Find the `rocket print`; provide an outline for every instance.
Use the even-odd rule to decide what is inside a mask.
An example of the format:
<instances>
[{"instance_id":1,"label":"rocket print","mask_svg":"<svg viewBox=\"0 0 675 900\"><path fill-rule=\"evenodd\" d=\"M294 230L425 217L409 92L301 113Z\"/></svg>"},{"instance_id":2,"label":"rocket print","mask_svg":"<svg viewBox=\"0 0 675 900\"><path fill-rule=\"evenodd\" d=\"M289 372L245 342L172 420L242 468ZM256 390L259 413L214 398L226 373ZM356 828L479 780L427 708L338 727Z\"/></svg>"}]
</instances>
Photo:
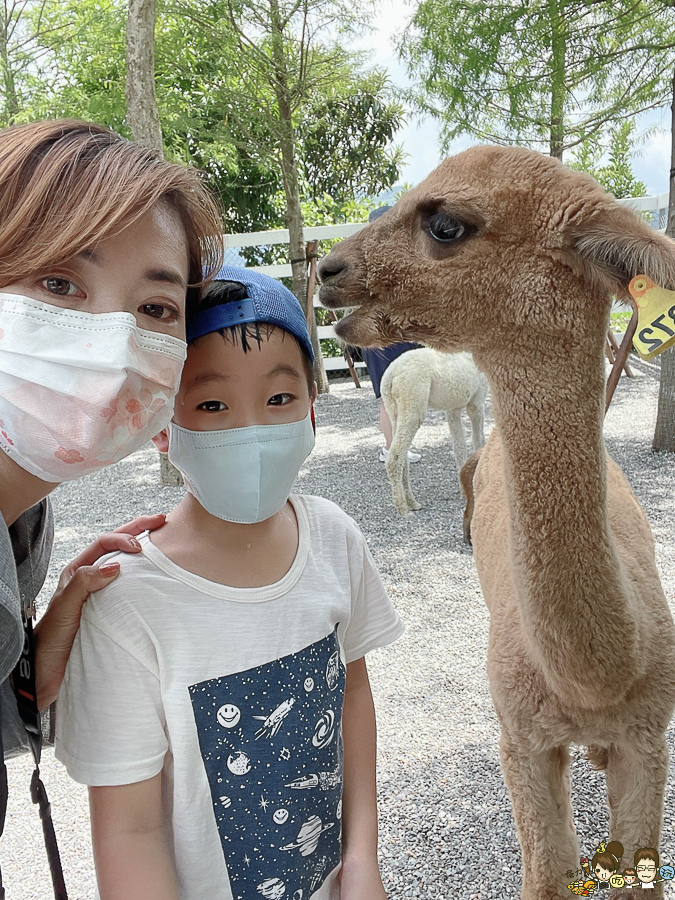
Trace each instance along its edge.
<instances>
[{"instance_id":1,"label":"rocket print","mask_svg":"<svg viewBox=\"0 0 675 900\"><path fill-rule=\"evenodd\" d=\"M336 627L332 634L296 653L243 672L195 684L189 688L201 752L210 787L216 821L221 840L234 900L310 899L341 860L342 750L341 723L346 671L341 660Z\"/></svg>"}]
</instances>

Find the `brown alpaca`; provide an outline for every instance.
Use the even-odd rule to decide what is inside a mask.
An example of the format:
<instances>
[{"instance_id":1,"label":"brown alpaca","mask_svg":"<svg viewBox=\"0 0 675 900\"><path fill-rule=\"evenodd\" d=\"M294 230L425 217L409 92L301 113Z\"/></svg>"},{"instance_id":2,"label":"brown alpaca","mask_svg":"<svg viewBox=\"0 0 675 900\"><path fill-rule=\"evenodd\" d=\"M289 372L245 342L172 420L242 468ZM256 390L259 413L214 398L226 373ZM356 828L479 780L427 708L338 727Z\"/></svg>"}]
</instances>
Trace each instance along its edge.
<instances>
[{"instance_id":1,"label":"brown alpaca","mask_svg":"<svg viewBox=\"0 0 675 900\"><path fill-rule=\"evenodd\" d=\"M624 297L631 277L643 273L666 288L675 289L675 243L650 229L604 192L592 179L542 155L519 148L478 147L449 159L377 221L335 247L320 267L322 302L330 308L357 307L335 329L347 343L368 347L411 339L445 351L469 350L490 382L496 424L474 473L475 505L471 527L476 565L490 616L488 672L493 701L501 724L501 764L510 794L523 855L523 899L540 900L568 897L565 871L578 868L579 850L570 803L568 745L589 745L591 757L606 767L612 838L621 842L630 860L638 847L658 847L669 756L664 735L675 706L675 628L655 565L653 542L647 519L618 466L608 457L603 443L604 349L612 294Z\"/></svg>"}]
</instances>

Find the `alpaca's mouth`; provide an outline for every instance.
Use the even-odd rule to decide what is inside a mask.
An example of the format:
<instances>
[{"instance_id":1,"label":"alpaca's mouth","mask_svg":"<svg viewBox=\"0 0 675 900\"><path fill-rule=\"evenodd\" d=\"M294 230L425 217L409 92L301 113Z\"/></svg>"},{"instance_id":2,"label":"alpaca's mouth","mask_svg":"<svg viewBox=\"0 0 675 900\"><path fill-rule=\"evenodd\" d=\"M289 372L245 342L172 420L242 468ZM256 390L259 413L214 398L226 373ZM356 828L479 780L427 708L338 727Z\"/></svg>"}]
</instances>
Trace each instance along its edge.
<instances>
[{"instance_id":1,"label":"alpaca's mouth","mask_svg":"<svg viewBox=\"0 0 675 900\"><path fill-rule=\"evenodd\" d=\"M329 283L325 283L321 285L319 292L319 299L322 305L329 309L334 309L355 308L360 305L352 299L349 298L346 291Z\"/></svg>"},{"instance_id":2,"label":"alpaca's mouth","mask_svg":"<svg viewBox=\"0 0 675 900\"><path fill-rule=\"evenodd\" d=\"M334 325L336 335L347 344L364 347L385 346L389 341L384 340L375 319L370 315L356 308Z\"/></svg>"}]
</instances>

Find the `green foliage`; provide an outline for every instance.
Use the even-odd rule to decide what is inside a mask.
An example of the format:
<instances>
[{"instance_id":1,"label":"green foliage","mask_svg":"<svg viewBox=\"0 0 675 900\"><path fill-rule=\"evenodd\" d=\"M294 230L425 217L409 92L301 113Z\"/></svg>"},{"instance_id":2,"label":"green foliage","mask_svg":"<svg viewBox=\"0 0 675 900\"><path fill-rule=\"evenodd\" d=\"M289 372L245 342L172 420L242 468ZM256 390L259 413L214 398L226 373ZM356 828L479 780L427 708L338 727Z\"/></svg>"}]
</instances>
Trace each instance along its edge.
<instances>
[{"instance_id":1,"label":"green foliage","mask_svg":"<svg viewBox=\"0 0 675 900\"><path fill-rule=\"evenodd\" d=\"M638 197L647 195L647 186L634 177L631 161L635 153L633 133L635 127L633 122L624 121L610 131L610 136L607 162L601 166L601 160L606 150L596 137L588 138L575 149L573 160L569 163L570 167L590 174L609 192L618 199L629 197Z\"/></svg>"},{"instance_id":2,"label":"green foliage","mask_svg":"<svg viewBox=\"0 0 675 900\"><path fill-rule=\"evenodd\" d=\"M416 84L410 96L417 108L439 118L444 146L463 132L484 140L545 146L556 156L601 132L605 125L666 102L671 88L673 49L675 45L675 17L669 3L658 0L510 0L421 0L398 47Z\"/></svg>"},{"instance_id":3,"label":"green foliage","mask_svg":"<svg viewBox=\"0 0 675 900\"><path fill-rule=\"evenodd\" d=\"M403 157L401 147L391 147L394 136L403 123L403 108L400 103L389 100L391 92L386 73L375 68L359 82L341 86L340 90L309 103L296 130L302 153L304 174L312 196L331 193L334 199L339 201L364 194L376 194L390 187L398 177ZM330 169L326 167L326 157L331 159Z\"/></svg>"},{"instance_id":4,"label":"green foliage","mask_svg":"<svg viewBox=\"0 0 675 900\"><path fill-rule=\"evenodd\" d=\"M624 333L632 317L632 312L613 312L610 316L610 324L613 331Z\"/></svg>"},{"instance_id":5,"label":"green foliage","mask_svg":"<svg viewBox=\"0 0 675 900\"><path fill-rule=\"evenodd\" d=\"M343 351L341 346L337 340L331 338L327 339L321 339L320 343L322 351L322 355L325 357L329 357L334 358L342 355Z\"/></svg>"},{"instance_id":6,"label":"green foliage","mask_svg":"<svg viewBox=\"0 0 675 900\"><path fill-rule=\"evenodd\" d=\"M263 65L270 52L270 39L263 34L242 54L241 39L232 17L244 8L222 0L158 0L155 55L157 97L167 157L202 168L210 186L221 199L227 231L240 232L285 227L286 201L281 169L277 101ZM333 211L347 210L352 197L391 186L397 179L402 155L392 139L402 120L402 110L382 72L364 69L361 59L338 45L314 43L309 58L299 63L291 20L286 49L294 107L293 120L301 138L298 165L303 198L318 197L317 216L328 207L323 194L334 198ZM131 138L125 118L125 54L126 0L48 0L38 3L28 1L26 27L34 28L39 15L40 28L30 73L24 78L20 118L25 121L43 117L74 116L100 122ZM345 20L340 27L356 27L364 20L343 9ZM336 130L330 137L330 152L320 152L332 124ZM340 7L329 3L320 15L338 14ZM357 154L353 152L355 133L361 132ZM351 113L350 130L345 129L347 110Z\"/></svg>"}]
</instances>

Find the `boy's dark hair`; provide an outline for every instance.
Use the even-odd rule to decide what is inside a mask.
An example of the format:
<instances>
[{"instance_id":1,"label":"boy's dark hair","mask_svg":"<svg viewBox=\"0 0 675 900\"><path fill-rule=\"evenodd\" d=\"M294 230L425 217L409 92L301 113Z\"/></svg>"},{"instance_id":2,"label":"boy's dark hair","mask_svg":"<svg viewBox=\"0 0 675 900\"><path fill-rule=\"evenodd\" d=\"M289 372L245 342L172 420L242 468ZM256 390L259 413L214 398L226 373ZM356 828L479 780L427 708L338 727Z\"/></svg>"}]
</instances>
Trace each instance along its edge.
<instances>
[{"instance_id":1,"label":"boy's dark hair","mask_svg":"<svg viewBox=\"0 0 675 900\"><path fill-rule=\"evenodd\" d=\"M255 342L259 348L262 340L269 340L271 334L276 331L280 331L285 340L286 336L292 338L300 349L310 397L313 392L314 376L312 363L303 349L300 343L294 335L275 325L264 322L251 322L218 329L223 338L235 346L240 345L244 353L248 352L252 347L251 341ZM213 281L204 287L200 300L193 310L197 313L231 302L236 302L246 299L248 295L246 287L242 284L232 281Z\"/></svg>"}]
</instances>

